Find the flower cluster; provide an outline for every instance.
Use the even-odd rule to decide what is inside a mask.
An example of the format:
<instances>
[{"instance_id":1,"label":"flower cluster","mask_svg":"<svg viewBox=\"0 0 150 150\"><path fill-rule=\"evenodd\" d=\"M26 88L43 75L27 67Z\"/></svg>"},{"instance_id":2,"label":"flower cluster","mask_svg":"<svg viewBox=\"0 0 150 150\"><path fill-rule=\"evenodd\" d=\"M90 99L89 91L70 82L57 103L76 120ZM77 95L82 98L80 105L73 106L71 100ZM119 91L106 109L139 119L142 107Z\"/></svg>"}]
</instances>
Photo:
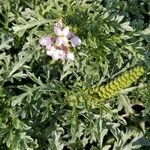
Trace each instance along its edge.
<instances>
[{"instance_id":1,"label":"flower cluster","mask_svg":"<svg viewBox=\"0 0 150 150\"><path fill-rule=\"evenodd\" d=\"M75 47L81 44L81 40L71 32L69 31L69 27L63 27L63 25L62 20L60 20L55 24L54 29L54 31L56 35L56 37L46 36L40 38L39 43L46 48L46 53L47 55L52 57L52 59L57 60L62 60L66 59L70 60L74 60L74 54L71 52L69 50L70 47Z\"/></svg>"}]
</instances>

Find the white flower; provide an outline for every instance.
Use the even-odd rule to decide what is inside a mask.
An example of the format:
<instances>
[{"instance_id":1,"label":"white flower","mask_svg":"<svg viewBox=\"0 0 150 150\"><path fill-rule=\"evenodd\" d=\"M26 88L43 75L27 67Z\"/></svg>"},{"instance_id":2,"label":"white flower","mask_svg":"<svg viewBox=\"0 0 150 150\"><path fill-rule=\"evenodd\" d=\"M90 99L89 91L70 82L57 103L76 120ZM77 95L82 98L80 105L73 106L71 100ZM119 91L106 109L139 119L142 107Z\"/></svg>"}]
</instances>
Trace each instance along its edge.
<instances>
[{"instance_id":1,"label":"white flower","mask_svg":"<svg viewBox=\"0 0 150 150\"><path fill-rule=\"evenodd\" d=\"M56 49L53 45L51 48L46 51L46 54L49 56L53 57L55 55Z\"/></svg>"},{"instance_id":2,"label":"white flower","mask_svg":"<svg viewBox=\"0 0 150 150\"><path fill-rule=\"evenodd\" d=\"M62 45L63 43L64 46L68 46L68 40L67 36L69 33L69 27L66 27L62 30L59 28L55 26L54 29L55 34L59 37L56 39L56 43L55 43L58 47Z\"/></svg>"},{"instance_id":3,"label":"white flower","mask_svg":"<svg viewBox=\"0 0 150 150\"><path fill-rule=\"evenodd\" d=\"M75 36L71 39L71 43L73 47L75 47L81 44L81 41L79 37Z\"/></svg>"},{"instance_id":4,"label":"white flower","mask_svg":"<svg viewBox=\"0 0 150 150\"><path fill-rule=\"evenodd\" d=\"M57 49L53 46L52 45L51 49L47 50L46 53L47 55L52 57L52 59L57 60L59 59L64 60L66 56L66 53L62 50Z\"/></svg>"},{"instance_id":5,"label":"white flower","mask_svg":"<svg viewBox=\"0 0 150 150\"><path fill-rule=\"evenodd\" d=\"M73 53L69 52L68 53L66 57L68 60L75 60L74 55Z\"/></svg>"},{"instance_id":6,"label":"white flower","mask_svg":"<svg viewBox=\"0 0 150 150\"><path fill-rule=\"evenodd\" d=\"M49 50L50 51L46 51L46 54L49 56L53 57L55 55L55 51Z\"/></svg>"},{"instance_id":7,"label":"white flower","mask_svg":"<svg viewBox=\"0 0 150 150\"><path fill-rule=\"evenodd\" d=\"M81 41L79 37L74 35L74 33L69 31L69 27L63 27L63 23L62 20L59 20L56 24L55 22L54 31L56 35L57 36L52 37L46 36L40 38L39 43L43 46L45 46L46 52L46 54L52 58L52 59L57 60L62 60L66 59L71 60L75 60L75 57L73 53L71 52L70 51L70 47L75 47L81 44Z\"/></svg>"},{"instance_id":8,"label":"white flower","mask_svg":"<svg viewBox=\"0 0 150 150\"><path fill-rule=\"evenodd\" d=\"M54 55L51 57L55 60L59 60L58 59L64 60L66 56L66 53L62 50L56 50Z\"/></svg>"},{"instance_id":9,"label":"white flower","mask_svg":"<svg viewBox=\"0 0 150 150\"><path fill-rule=\"evenodd\" d=\"M40 38L39 43L43 46L51 46L51 38L47 36Z\"/></svg>"}]
</instances>

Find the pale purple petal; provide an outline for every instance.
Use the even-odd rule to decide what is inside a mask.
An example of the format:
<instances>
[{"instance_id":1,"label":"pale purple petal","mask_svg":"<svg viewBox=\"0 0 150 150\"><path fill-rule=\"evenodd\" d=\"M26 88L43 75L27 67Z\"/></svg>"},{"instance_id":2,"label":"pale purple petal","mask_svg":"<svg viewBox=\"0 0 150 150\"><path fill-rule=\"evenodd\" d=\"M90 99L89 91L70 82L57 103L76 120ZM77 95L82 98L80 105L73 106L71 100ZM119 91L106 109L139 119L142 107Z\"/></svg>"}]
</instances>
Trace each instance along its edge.
<instances>
[{"instance_id":1,"label":"pale purple petal","mask_svg":"<svg viewBox=\"0 0 150 150\"><path fill-rule=\"evenodd\" d=\"M55 51L57 49L53 46L46 46L46 50L51 50Z\"/></svg>"},{"instance_id":2,"label":"pale purple petal","mask_svg":"<svg viewBox=\"0 0 150 150\"><path fill-rule=\"evenodd\" d=\"M64 28L63 31L63 35L66 36L69 34L69 27L68 26Z\"/></svg>"},{"instance_id":3,"label":"pale purple petal","mask_svg":"<svg viewBox=\"0 0 150 150\"><path fill-rule=\"evenodd\" d=\"M73 33L71 32L69 32L67 36L68 40L69 39L73 37Z\"/></svg>"},{"instance_id":4,"label":"pale purple petal","mask_svg":"<svg viewBox=\"0 0 150 150\"><path fill-rule=\"evenodd\" d=\"M68 53L66 58L69 60L75 60L74 55L73 53L69 52Z\"/></svg>"},{"instance_id":5,"label":"pale purple petal","mask_svg":"<svg viewBox=\"0 0 150 150\"><path fill-rule=\"evenodd\" d=\"M47 45L46 48L46 50L51 50L51 45Z\"/></svg>"},{"instance_id":6,"label":"pale purple petal","mask_svg":"<svg viewBox=\"0 0 150 150\"><path fill-rule=\"evenodd\" d=\"M39 42L42 46L46 46L51 45L51 38L49 37L44 37L40 38Z\"/></svg>"},{"instance_id":7,"label":"pale purple petal","mask_svg":"<svg viewBox=\"0 0 150 150\"><path fill-rule=\"evenodd\" d=\"M57 27L54 27L54 31L57 36L61 36L63 34L63 30L62 32L61 29Z\"/></svg>"},{"instance_id":8,"label":"pale purple petal","mask_svg":"<svg viewBox=\"0 0 150 150\"><path fill-rule=\"evenodd\" d=\"M68 41L67 37L63 37L62 39L63 43L64 46L68 46Z\"/></svg>"},{"instance_id":9,"label":"pale purple petal","mask_svg":"<svg viewBox=\"0 0 150 150\"><path fill-rule=\"evenodd\" d=\"M57 38L55 43L58 47L62 45L63 41L63 38L61 37L59 37Z\"/></svg>"},{"instance_id":10,"label":"pale purple petal","mask_svg":"<svg viewBox=\"0 0 150 150\"><path fill-rule=\"evenodd\" d=\"M81 44L81 40L76 36L71 39L71 43L73 47L77 47L76 46Z\"/></svg>"}]
</instances>

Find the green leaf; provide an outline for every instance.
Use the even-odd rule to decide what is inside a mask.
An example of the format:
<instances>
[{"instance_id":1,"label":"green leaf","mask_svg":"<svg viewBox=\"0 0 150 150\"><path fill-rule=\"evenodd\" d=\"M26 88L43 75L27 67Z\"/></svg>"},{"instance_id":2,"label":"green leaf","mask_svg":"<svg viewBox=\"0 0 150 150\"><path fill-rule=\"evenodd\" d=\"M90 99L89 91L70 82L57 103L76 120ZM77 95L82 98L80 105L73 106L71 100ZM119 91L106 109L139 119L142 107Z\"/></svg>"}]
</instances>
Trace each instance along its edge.
<instances>
[{"instance_id":1,"label":"green leaf","mask_svg":"<svg viewBox=\"0 0 150 150\"><path fill-rule=\"evenodd\" d=\"M121 24L121 26L124 30L129 31L134 31L132 27L128 24L130 24L130 22L125 22Z\"/></svg>"},{"instance_id":2,"label":"green leaf","mask_svg":"<svg viewBox=\"0 0 150 150\"><path fill-rule=\"evenodd\" d=\"M16 24L12 27L13 30L15 34L16 34L20 37L23 36L23 35L28 29L38 26L38 27L42 25L46 24L50 22L50 20L38 20L40 21L36 20L33 20L25 24L20 25Z\"/></svg>"},{"instance_id":3,"label":"green leaf","mask_svg":"<svg viewBox=\"0 0 150 150\"><path fill-rule=\"evenodd\" d=\"M126 98L128 97L122 94L120 94L119 99L120 102L119 103L124 106L126 114L129 115L129 114L133 114L133 110L130 103L128 98Z\"/></svg>"},{"instance_id":4,"label":"green leaf","mask_svg":"<svg viewBox=\"0 0 150 150\"><path fill-rule=\"evenodd\" d=\"M1 33L0 39L0 43L1 41L0 46L0 51L4 51L6 48L7 50L11 48L11 45L10 45L14 40L14 39L6 35L2 34Z\"/></svg>"}]
</instances>

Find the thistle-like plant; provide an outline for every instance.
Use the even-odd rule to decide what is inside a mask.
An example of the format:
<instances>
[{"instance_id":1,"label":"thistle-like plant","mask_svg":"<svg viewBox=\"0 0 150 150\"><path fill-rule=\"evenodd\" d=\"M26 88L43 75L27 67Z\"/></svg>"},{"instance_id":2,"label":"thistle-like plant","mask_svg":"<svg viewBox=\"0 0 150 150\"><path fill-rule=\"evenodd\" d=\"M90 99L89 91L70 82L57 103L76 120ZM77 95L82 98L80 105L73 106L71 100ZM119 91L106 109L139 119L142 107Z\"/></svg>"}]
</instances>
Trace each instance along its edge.
<instances>
[{"instance_id":1,"label":"thistle-like plant","mask_svg":"<svg viewBox=\"0 0 150 150\"><path fill-rule=\"evenodd\" d=\"M129 89L122 90L131 85L143 72L143 67L137 67L126 72L114 79L114 74L119 74L120 68L129 68L142 61L146 54L148 60L149 32L149 23L147 18L149 14L148 6L149 0L132 0L128 1L110 0L43 0L0 0L0 104L0 149L25 150L48 149L52 150L75 149L103 149L107 150L112 149L135 149L135 137L140 137L141 130L137 130L130 117L120 115L120 111L124 109L126 114L134 116L132 108L133 99L140 98L143 104L147 105L145 113L146 118L144 132L149 133L149 116L150 112L148 107L149 99L149 88L140 95L131 92L131 98L127 93L124 98L121 94L114 96L121 92ZM79 101L78 107L69 107L65 95L69 93L69 103ZM139 81L142 83L148 82L148 73ZM98 105L104 106L110 113L97 108ZM141 114L140 123L143 129L144 118ZM82 39L82 46L75 47L81 43L80 38ZM58 21L60 18L63 22L64 26ZM60 61L51 61L50 58L54 59ZM107 103L101 103L102 100L107 101ZM68 26L70 31L66 38L68 31ZM129 108L127 103L132 105ZM150 65L149 61L145 64ZM107 80L110 77L112 81ZM96 109L91 108L94 105ZM128 122L132 123L130 127ZM147 68L146 72L150 72Z\"/></svg>"}]
</instances>

